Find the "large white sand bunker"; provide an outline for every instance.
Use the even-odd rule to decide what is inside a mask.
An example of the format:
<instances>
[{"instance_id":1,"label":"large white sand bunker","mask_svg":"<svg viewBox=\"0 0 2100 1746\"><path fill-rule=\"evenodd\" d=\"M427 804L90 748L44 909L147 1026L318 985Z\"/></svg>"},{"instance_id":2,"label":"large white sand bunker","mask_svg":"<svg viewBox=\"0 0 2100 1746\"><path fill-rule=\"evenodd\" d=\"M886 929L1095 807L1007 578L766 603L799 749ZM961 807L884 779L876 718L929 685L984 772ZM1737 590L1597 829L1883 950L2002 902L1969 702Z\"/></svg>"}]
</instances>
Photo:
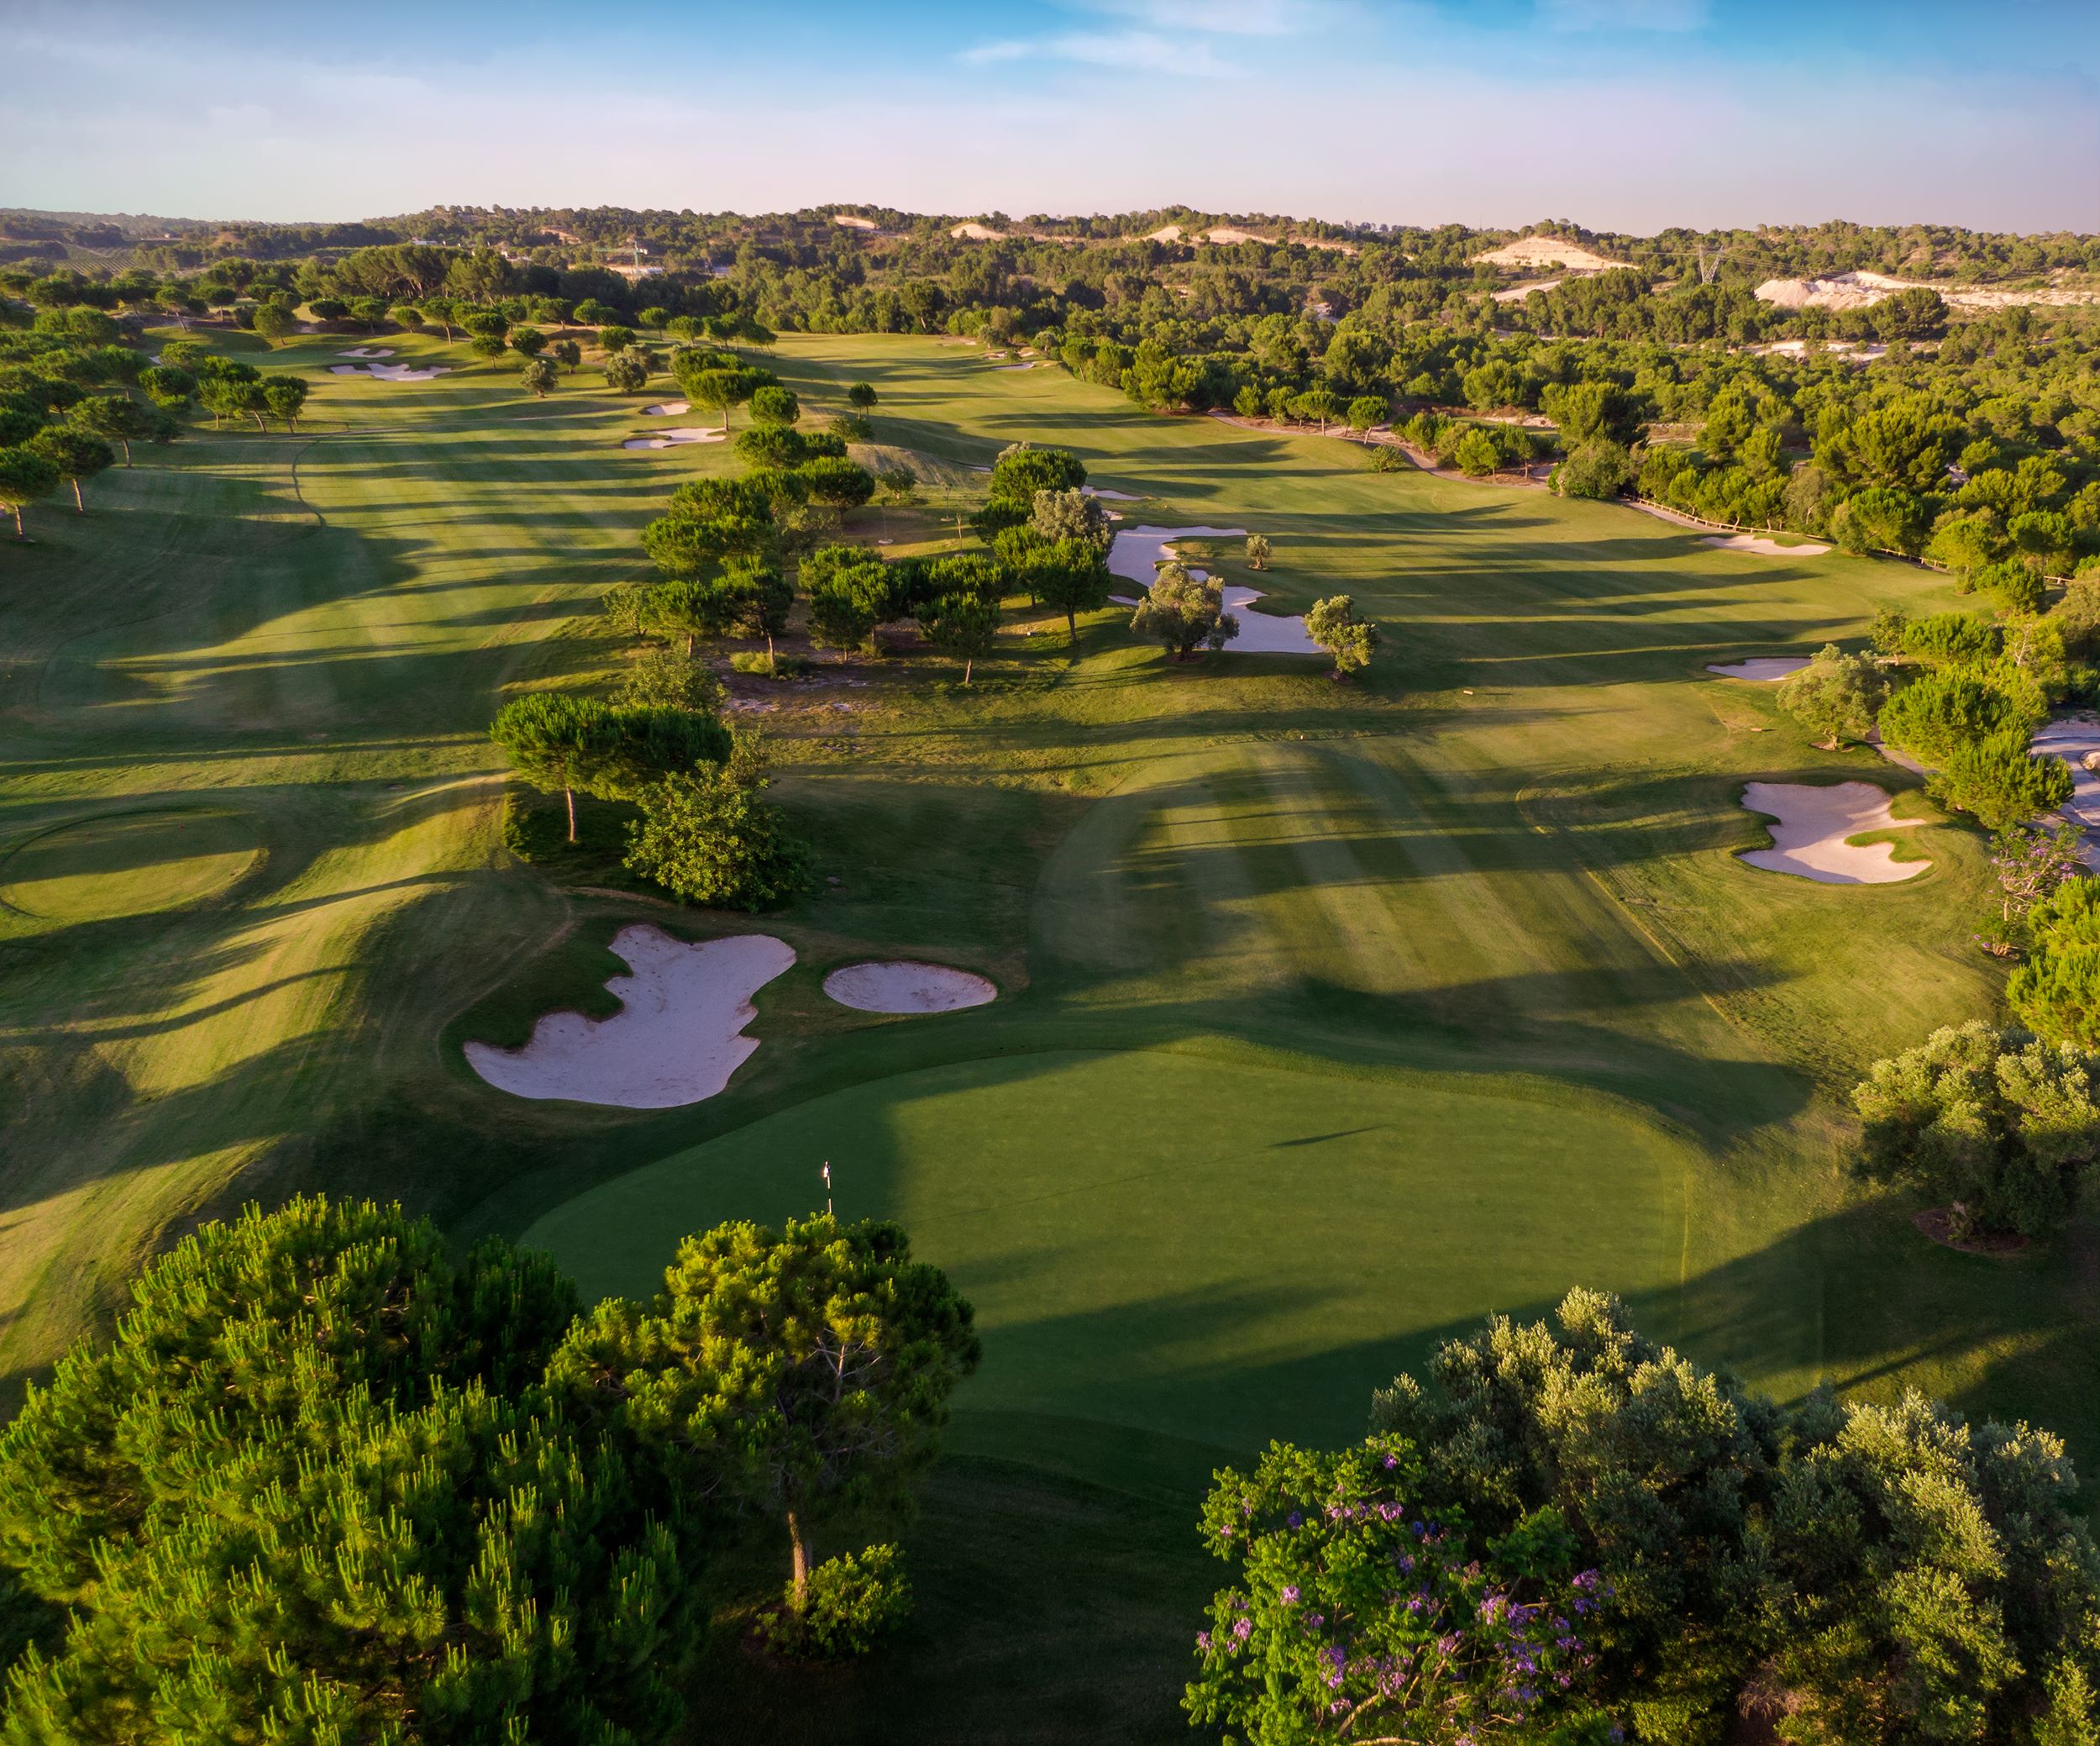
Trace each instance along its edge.
<instances>
[{"instance_id":1,"label":"large white sand bunker","mask_svg":"<svg viewBox=\"0 0 2100 1746\"><path fill-rule=\"evenodd\" d=\"M338 365L330 366L332 374L346 376L364 376L369 379L396 382L428 381L449 371L449 366L434 366L419 368L412 366L372 363L361 365Z\"/></svg>"},{"instance_id":2,"label":"large white sand bunker","mask_svg":"<svg viewBox=\"0 0 2100 1746\"><path fill-rule=\"evenodd\" d=\"M672 427L645 435L625 439L621 446L628 450L659 450L686 444L717 443L726 439L727 433L721 429L690 427Z\"/></svg>"},{"instance_id":3,"label":"large white sand bunker","mask_svg":"<svg viewBox=\"0 0 2100 1746\"><path fill-rule=\"evenodd\" d=\"M1107 560L1107 567L1113 575L1148 591L1155 580L1158 566L1170 559L1173 543L1185 539L1244 537L1245 529L1199 526L1173 528L1142 525L1116 532Z\"/></svg>"},{"instance_id":4,"label":"large white sand bunker","mask_svg":"<svg viewBox=\"0 0 2100 1746\"><path fill-rule=\"evenodd\" d=\"M632 976L612 977L605 986L622 1002L620 1012L596 1021L570 1011L543 1015L524 1048L513 1051L470 1041L464 1052L474 1070L491 1085L521 1097L638 1108L665 1108L690 1104L718 1094L759 1043L742 1032L755 1012L752 996L795 964L796 954L785 942L768 935L740 935L695 944L680 941L650 924L624 927L612 942L612 950L632 966Z\"/></svg>"},{"instance_id":5,"label":"large white sand bunker","mask_svg":"<svg viewBox=\"0 0 2100 1746\"><path fill-rule=\"evenodd\" d=\"M1810 665L1810 658L1804 656L1753 657L1733 664L1708 664L1707 671L1725 677L1758 682L1777 682Z\"/></svg>"},{"instance_id":6,"label":"large white sand bunker","mask_svg":"<svg viewBox=\"0 0 2100 1746\"><path fill-rule=\"evenodd\" d=\"M1895 883L1917 876L1930 864L1924 860L1897 863L1893 844L1855 844L1848 839L1868 832L1898 828L1887 791L1871 782L1850 781L1828 785L1749 782L1740 802L1746 809L1771 817L1772 849L1743 852L1739 858L1753 866L1831 884Z\"/></svg>"},{"instance_id":7,"label":"large white sand bunker","mask_svg":"<svg viewBox=\"0 0 2100 1746\"><path fill-rule=\"evenodd\" d=\"M2060 757L2069 765L2073 782L2073 795L2057 815L2079 826L2084 839L2082 857L2088 867L2100 872L2100 771L2087 766L2088 757L2100 762L2100 716L2082 713L2050 721L2035 734L2029 748L2034 753Z\"/></svg>"},{"instance_id":8,"label":"large white sand bunker","mask_svg":"<svg viewBox=\"0 0 2100 1746\"><path fill-rule=\"evenodd\" d=\"M1226 646L1234 651L1324 656L1327 653L1308 635L1303 616L1279 616L1247 610L1262 596L1262 591L1246 586L1227 587L1224 592L1224 607L1236 615L1239 634Z\"/></svg>"},{"instance_id":9,"label":"large white sand bunker","mask_svg":"<svg viewBox=\"0 0 2100 1746\"><path fill-rule=\"evenodd\" d=\"M1758 555L1778 557L1809 557L1825 555L1832 549L1827 544L1806 541L1789 546L1769 537L1746 533L1705 536L1702 543L1718 550Z\"/></svg>"},{"instance_id":10,"label":"large white sand bunker","mask_svg":"<svg viewBox=\"0 0 2100 1746\"><path fill-rule=\"evenodd\" d=\"M642 408L642 415L648 417L666 417L685 415L692 410L688 401L675 400Z\"/></svg>"},{"instance_id":11,"label":"large white sand bunker","mask_svg":"<svg viewBox=\"0 0 2100 1746\"><path fill-rule=\"evenodd\" d=\"M984 977L951 967L914 961L870 961L843 967L827 975L822 985L825 993L836 1002L857 1010L885 1013L918 1014L953 1011L989 1003L997 997L997 986Z\"/></svg>"}]
</instances>

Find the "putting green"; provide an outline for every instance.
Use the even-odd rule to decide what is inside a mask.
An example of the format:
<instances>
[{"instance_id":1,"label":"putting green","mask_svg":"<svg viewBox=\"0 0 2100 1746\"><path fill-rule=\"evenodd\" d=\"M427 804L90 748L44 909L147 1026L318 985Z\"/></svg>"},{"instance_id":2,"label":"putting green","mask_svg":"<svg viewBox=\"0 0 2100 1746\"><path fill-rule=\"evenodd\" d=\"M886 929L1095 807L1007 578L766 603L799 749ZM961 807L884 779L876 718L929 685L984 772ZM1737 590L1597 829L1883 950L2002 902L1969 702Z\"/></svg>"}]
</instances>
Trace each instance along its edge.
<instances>
[{"instance_id":1,"label":"putting green","mask_svg":"<svg viewBox=\"0 0 2100 1746\"><path fill-rule=\"evenodd\" d=\"M102 920L185 907L229 888L253 865L261 851L256 823L243 813L218 808L170 807L100 815L46 830L17 848L0 865L0 898L10 907L42 919L66 923Z\"/></svg>"},{"instance_id":2,"label":"putting green","mask_svg":"<svg viewBox=\"0 0 2100 1746\"><path fill-rule=\"evenodd\" d=\"M1578 1283L1654 1298L1674 1286L1683 1244L1687 1156L1671 1137L1608 1102L1514 1081L1331 1076L1205 1055L1142 1051L1016 1055L903 1074L824 1096L612 1181L543 1217L523 1240L551 1249L589 1294L649 1295L684 1234L738 1216L773 1222L823 1204L819 1165L832 1163L841 1214L902 1219L920 1255L948 1269L976 1307L986 1360L958 1403L972 1412L1013 1415L1015 1454L1027 1454L1026 1414L1104 1422L1231 1449L1257 1448L1272 1436L1347 1437L1359 1429L1370 1391L1443 1337L1496 1310L1536 1312Z\"/></svg>"}]
</instances>

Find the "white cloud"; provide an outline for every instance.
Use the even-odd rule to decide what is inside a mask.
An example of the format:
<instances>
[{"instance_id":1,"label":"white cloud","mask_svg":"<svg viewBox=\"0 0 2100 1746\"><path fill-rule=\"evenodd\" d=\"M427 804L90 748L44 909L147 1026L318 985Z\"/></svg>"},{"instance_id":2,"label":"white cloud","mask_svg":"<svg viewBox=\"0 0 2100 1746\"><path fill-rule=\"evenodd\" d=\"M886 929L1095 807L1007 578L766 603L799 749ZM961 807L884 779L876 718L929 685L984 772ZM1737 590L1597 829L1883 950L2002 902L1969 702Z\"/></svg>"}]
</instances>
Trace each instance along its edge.
<instances>
[{"instance_id":1,"label":"white cloud","mask_svg":"<svg viewBox=\"0 0 2100 1746\"><path fill-rule=\"evenodd\" d=\"M1154 29L1195 30L1218 34L1270 37L1292 35L1323 26L1335 17L1340 8L1325 0L1077 0L1088 9L1137 19Z\"/></svg>"},{"instance_id":2,"label":"white cloud","mask_svg":"<svg viewBox=\"0 0 2100 1746\"><path fill-rule=\"evenodd\" d=\"M1038 60L1061 60L1117 70L1205 77L1233 76L1237 70L1220 60L1206 44L1178 41L1147 30L1074 32L1035 39L994 41L966 49L958 57L966 64L982 65Z\"/></svg>"},{"instance_id":3,"label":"white cloud","mask_svg":"<svg viewBox=\"0 0 2100 1746\"><path fill-rule=\"evenodd\" d=\"M1559 31L1642 31L1683 33L1701 29L1708 21L1708 0L1539 0L1539 17L1545 27Z\"/></svg>"}]
</instances>

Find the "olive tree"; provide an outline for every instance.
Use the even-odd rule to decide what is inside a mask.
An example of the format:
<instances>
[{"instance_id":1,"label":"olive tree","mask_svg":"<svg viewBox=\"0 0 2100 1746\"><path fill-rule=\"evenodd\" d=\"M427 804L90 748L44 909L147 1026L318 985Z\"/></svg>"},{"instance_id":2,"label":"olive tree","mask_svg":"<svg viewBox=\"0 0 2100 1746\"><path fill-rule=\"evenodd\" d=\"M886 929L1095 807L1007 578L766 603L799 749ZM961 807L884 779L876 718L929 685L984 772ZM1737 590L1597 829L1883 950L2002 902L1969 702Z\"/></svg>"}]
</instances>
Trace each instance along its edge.
<instances>
[{"instance_id":1,"label":"olive tree","mask_svg":"<svg viewBox=\"0 0 2100 1746\"><path fill-rule=\"evenodd\" d=\"M1236 617L1224 609L1222 585L1214 577L1200 578L1178 560L1161 565L1156 579L1133 615L1131 628L1137 634L1161 642L1171 660L1186 660L1200 644L1215 652L1239 634Z\"/></svg>"},{"instance_id":2,"label":"olive tree","mask_svg":"<svg viewBox=\"0 0 2100 1746\"><path fill-rule=\"evenodd\" d=\"M1835 750L1844 741L1866 739L1888 688L1877 666L1868 656L1846 655L1834 644L1826 644L1807 665L1782 681L1778 692L1779 704L1800 723L1824 749Z\"/></svg>"},{"instance_id":3,"label":"olive tree","mask_svg":"<svg viewBox=\"0 0 2100 1746\"><path fill-rule=\"evenodd\" d=\"M1337 596L1316 602L1307 612L1305 621L1308 636L1329 654L1335 662L1334 677L1347 679L1367 665L1379 639L1376 624L1356 617L1351 596Z\"/></svg>"}]
</instances>

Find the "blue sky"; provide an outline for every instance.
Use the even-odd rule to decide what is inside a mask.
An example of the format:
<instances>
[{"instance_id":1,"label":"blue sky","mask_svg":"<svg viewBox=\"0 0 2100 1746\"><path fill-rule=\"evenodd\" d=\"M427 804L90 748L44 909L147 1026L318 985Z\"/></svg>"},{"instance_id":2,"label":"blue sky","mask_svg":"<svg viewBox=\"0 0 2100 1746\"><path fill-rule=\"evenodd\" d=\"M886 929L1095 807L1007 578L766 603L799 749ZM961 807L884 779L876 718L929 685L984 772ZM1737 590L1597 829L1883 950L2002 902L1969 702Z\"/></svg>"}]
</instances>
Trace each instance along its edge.
<instances>
[{"instance_id":1,"label":"blue sky","mask_svg":"<svg viewBox=\"0 0 2100 1746\"><path fill-rule=\"evenodd\" d=\"M998 7L791 0L771 7L627 0L607 22L570 0L464 5L382 0L326 9L208 0L0 0L0 204L223 218L345 218L412 210L435 202L764 210L855 201L953 213L1121 211L1170 203L1362 221L1513 224L1551 217L1620 230L1825 218L2100 231L2100 0L1022 0Z\"/></svg>"}]
</instances>

